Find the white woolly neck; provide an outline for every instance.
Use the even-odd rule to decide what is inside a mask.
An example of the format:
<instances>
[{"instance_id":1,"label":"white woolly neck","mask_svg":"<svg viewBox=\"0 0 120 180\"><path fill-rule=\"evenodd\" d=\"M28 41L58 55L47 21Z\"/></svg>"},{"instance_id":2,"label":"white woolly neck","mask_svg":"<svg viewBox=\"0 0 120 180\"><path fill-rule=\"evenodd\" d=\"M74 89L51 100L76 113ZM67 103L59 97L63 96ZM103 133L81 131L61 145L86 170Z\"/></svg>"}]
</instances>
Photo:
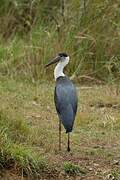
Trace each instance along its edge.
<instances>
[{"instance_id":1,"label":"white woolly neck","mask_svg":"<svg viewBox=\"0 0 120 180\"><path fill-rule=\"evenodd\" d=\"M58 77L62 76L63 78L65 75L63 72L64 68L69 62L69 56L67 57L63 60L60 61L56 66L54 70L54 75L55 81Z\"/></svg>"}]
</instances>

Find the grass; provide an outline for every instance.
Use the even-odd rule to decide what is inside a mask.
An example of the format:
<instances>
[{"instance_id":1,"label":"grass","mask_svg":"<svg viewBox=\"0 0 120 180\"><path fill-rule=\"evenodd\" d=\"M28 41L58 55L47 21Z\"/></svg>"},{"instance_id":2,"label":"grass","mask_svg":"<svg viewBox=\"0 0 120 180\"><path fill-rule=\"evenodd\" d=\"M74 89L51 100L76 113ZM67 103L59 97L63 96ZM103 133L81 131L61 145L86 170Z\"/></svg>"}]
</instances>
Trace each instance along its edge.
<instances>
[{"instance_id":1,"label":"grass","mask_svg":"<svg viewBox=\"0 0 120 180\"><path fill-rule=\"evenodd\" d=\"M19 145L21 144L17 144L10 142L8 144L8 140L7 143L1 148L0 161L0 165L2 169L9 169L13 168L16 173L21 173L21 177L22 175L27 176L25 175L30 176L30 175L33 176L33 175L35 176L39 174L40 172L44 171L45 167L47 170L47 165L44 159L34 153L30 148Z\"/></svg>"},{"instance_id":2,"label":"grass","mask_svg":"<svg viewBox=\"0 0 120 180\"><path fill-rule=\"evenodd\" d=\"M64 165L64 169L65 173L72 175L77 175L81 174L85 175L86 173L84 170L80 169L81 168L77 165L75 165L69 162L65 162Z\"/></svg>"},{"instance_id":3,"label":"grass","mask_svg":"<svg viewBox=\"0 0 120 180\"><path fill-rule=\"evenodd\" d=\"M93 1L86 1L86 7L84 8L79 0L73 1L74 0L66 1L64 5L58 1L45 2L33 1L27 2L23 0L7 1L0 1L0 90L0 168L6 172L2 175L9 174L7 178L12 177L16 174L15 179L24 178L26 174L28 178L32 178L54 179L73 178L72 175L81 176L78 170L85 169L86 174L82 178L86 179L113 178L120 179L120 165L119 161L120 151L120 143L119 139L120 127L120 88L119 81L120 77L119 28L119 2L114 0L106 1L95 0ZM67 138L63 129L62 131L62 152L58 152L58 118L55 109L53 100L54 84L50 81L53 77L53 71L52 67L46 71L43 66L59 52L63 51L67 52L70 56L71 61L66 71L76 83L79 97L79 104L78 111L73 132L71 136L71 153L66 153L66 146ZM92 82L92 87L80 87L81 82L87 85ZM0 179L3 177L0 172ZM119 162L114 165L114 161ZM100 84L98 87L95 82Z\"/></svg>"},{"instance_id":4,"label":"grass","mask_svg":"<svg viewBox=\"0 0 120 180\"><path fill-rule=\"evenodd\" d=\"M81 79L82 74L93 78L96 83L95 79L100 80L101 83L110 82L118 82L120 74L120 65L119 61L120 57L119 48L119 2L114 0L106 1L107 0L102 1L98 0L86 2L85 12L83 13L81 8L82 4L77 0L75 2L71 0L65 2L64 17L61 14L61 3L57 1L53 1L50 5L47 1L42 2L34 1L26 3L26 0L15 0L13 4L11 1L2 1L0 11L0 24L1 28L0 33L0 71L1 75L5 75L20 79L25 79L34 82L39 79L43 81L52 77L50 68L46 74L44 67L45 63L47 62L59 52L63 51L67 52L72 60L67 70L70 75L76 79Z\"/></svg>"},{"instance_id":5,"label":"grass","mask_svg":"<svg viewBox=\"0 0 120 180\"><path fill-rule=\"evenodd\" d=\"M119 106L111 106L109 107L105 104L119 105L119 95L116 94L115 87L107 86L79 87L77 87L79 99L79 105L73 133L71 135L71 152L67 154L67 137L63 128L62 131L62 151L59 153L58 146L58 118L55 109L53 99L53 93L54 85L51 83L48 84L44 83L31 83L9 79L1 78L0 85L0 101L1 105L0 112L0 168L16 173L18 177L19 172L23 176L41 176L45 178L60 177L66 177L67 173L72 179L72 175L78 176L99 178L98 177L106 178L110 174L115 174L116 177L120 177L119 167L120 145L119 137L120 129L120 115ZM86 174L77 173L80 170L85 170ZM98 106L100 101L104 106ZM118 164L114 164L114 161L118 161Z\"/></svg>"}]
</instances>

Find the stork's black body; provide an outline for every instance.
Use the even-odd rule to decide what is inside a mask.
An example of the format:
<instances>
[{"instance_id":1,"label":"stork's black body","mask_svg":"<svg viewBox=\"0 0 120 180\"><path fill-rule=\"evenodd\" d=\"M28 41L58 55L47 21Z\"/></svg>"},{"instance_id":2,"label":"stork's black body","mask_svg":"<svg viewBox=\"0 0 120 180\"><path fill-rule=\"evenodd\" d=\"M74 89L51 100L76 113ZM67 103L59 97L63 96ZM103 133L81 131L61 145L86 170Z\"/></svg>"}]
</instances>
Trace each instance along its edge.
<instances>
[{"instance_id":1,"label":"stork's black body","mask_svg":"<svg viewBox=\"0 0 120 180\"><path fill-rule=\"evenodd\" d=\"M76 90L72 82L70 81L68 77L64 76L65 77L59 77L58 79L57 77L55 90L54 97L56 108L59 118L61 121L63 125L66 130L66 133L68 133L72 131L75 117L77 109L77 99Z\"/></svg>"}]
</instances>

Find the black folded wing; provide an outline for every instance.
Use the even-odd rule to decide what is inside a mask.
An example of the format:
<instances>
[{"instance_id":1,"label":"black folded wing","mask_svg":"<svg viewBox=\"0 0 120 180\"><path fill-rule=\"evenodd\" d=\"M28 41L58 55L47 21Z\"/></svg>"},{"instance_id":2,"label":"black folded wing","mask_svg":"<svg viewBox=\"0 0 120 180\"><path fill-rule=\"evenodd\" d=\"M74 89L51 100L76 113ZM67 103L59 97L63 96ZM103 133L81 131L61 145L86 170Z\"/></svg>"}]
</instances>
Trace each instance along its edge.
<instances>
[{"instance_id":1,"label":"black folded wing","mask_svg":"<svg viewBox=\"0 0 120 180\"><path fill-rule=\"evenodd\" d=\"M77 109L77 95L76 90L72 82L65 76L66 77L59 77L56 82L56 84L54 98L57 112L60 119L66 130L66 133L72 131L75 117Z\"/></svg>"}]
</instances>

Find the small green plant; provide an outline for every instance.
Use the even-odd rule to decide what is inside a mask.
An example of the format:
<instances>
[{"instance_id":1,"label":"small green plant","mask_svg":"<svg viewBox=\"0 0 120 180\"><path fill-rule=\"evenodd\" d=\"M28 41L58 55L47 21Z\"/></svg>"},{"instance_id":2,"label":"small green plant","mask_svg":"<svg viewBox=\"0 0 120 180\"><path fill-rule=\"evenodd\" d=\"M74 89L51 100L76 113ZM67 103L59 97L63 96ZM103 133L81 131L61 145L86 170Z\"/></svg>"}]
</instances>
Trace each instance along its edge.
<instances>
[{"instance_id":1,"label":"small green plant","mask_svg":"<svg viewBox=\"0 0 120 180\"><path fill-rule=\"evenodd\" d=\"M75 165L69 162L65 162L64 165L64 169L65 173L72 175L73 175L84 174L82 175L86 174L85 170L81 169L78 165Z\"/></svg>"}]
</instances>

